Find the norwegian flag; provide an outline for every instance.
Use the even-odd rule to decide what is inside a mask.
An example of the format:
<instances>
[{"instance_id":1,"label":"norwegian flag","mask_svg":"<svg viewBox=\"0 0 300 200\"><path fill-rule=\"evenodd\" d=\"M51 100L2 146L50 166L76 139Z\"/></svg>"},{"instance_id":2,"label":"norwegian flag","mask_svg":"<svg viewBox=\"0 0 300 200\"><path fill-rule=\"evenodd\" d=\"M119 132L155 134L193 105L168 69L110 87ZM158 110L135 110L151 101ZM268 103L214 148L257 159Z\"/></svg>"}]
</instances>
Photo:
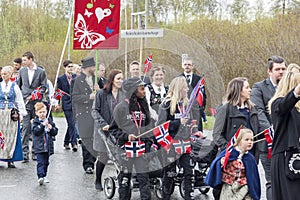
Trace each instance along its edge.
<instances>
[{"instance_id":1,"label":"norwegian flag","mask_svg":"<svg viewBox=\"0 0 300 200\"><path fill-rule=\"evenodd\" d=\"M190 154L192 150L191 145L191 143L189 139L187 140L175 140L173 139L172 143L174 147L176 152L178 155L182 155L184 153Z\"/></svg>"},{"instance_id":2,"label":"norwegian flag","mask_svg":"<svg viewBox=\"0 0 300 200\"><path fill-rule=\"evenodd\" d=\"M40 87L36 88L31 94L31 100L40 100L42 97Z\"/></svg>"},{"instance_id":3,"label":"norwegian flag","mask_svg":"<svg viewBox=\"0 0 300 200\"><path fill-rule=\"evenodd\" d=\"M225 171L226 171L226 167L230 154L234 147L234 145L236 141L241 129L242 129L242 124L237 131L228 143L226 148L226 152L223 166Z\"/></svg>"},{"instance_id":4,"label":"norwegian flag","mask_svg":"<svg viewBox=\"0 0 300 200\"><path fill-rule=\"evenodd\" d=\"M53 95L56 100L60 100L62 97L63 96L66 94L65 92L59 89L57 89L54 93L54 95Z\"/></svg>"},{"instance_id":5,"label":"norwegian flag","mask_svg":"<svg viewBox=\"0 0 300 200\"><path fill-rule=\"evenodd\" d=\"M264 134L266 142L267 142L268 150L268 158L270 159L272 156L272 144L274 136L274 131L272 126L264 130Z\"/></svg>"},{"instance_id":6,"label":"norwegian flag","mask_svg":"<svg viewBox=\"0 0 300 200\"><path fill-rule=\"evenodd\" d=\"M170 121L168 121L153 129L153 133L158 143L168 152L169 152L172 142L172 138L169 134L169 132L168 130Z\"/></svg>"},{"instance_id":7,"label":"norwegian flag","mask_svg":"<svg viewBox=\"0 0 300 200\"><path fill-rule=\"evenodd\" d=\"M217 116L216 115L216 110L215 109L211 107L212 108L209 108L210 111L213 117Z\"/></svg>"},{"instance_id":8,"label":"norwegian flag","mask_svg":"<svg viewBox=\"0 0 300 200\"><path fill-rule=\"evenodd\" d=\"M15 82L17 78L18 77L10 77L10 81L13 82Z\"/></svg>"},{"instance_id":9,"label":"norwegian flag","mask_svg":"<svg viewBox=\"0 0 300 200\"><path fill-rule=\"evenodd\" d=\"M5 138L2 132L0 132L0 148L3 149L4 149L5 143Z\"/></svg>"},{"instance_id":10,"label":"norwegian flag","mask_svg":"<svg viewBox=\"0 0 300 200\"><path fill-rule=\"evenodd\" d=\"M151 69L152 65L152 55L151 53L145 61L144 64L144 73L146 73Z\"/></svg>"},{"instance_id":11,"label":"norwegian flag","mask_svg":"<svg viewBox=\"0 0 300 200\"><path fill-rule=\"evenodd\" d=\"M130 158L138 157L142 156L145 152L145 143L141 141L129 141L125 143L125 146L126 156Z\"/></svg>"},{"instance_id":12,"label":"norwegian flag","mask_svg":"<svg viewBox=\"0 0 300 200\"><path fill-rule=\"evenodd\" d=\"M182 115L182 117L186 117L190 111L192 107L195 100L196 98L199 103L198 98L198 97L201 92L202 96L202 106L203 104L203 95L201 91L200 91L204 86L204 78L200 79L202 80L199 80L197 84L194 88L191 94L190 95L190 96L187 107L185 111ZM203 87L201 87L201 84L203 84ZM200 103L199 104L200 106Z\"/></svg>"},{"instance_id":13,"label":"norwegian flag","mask_svg":"<svg viewBox=\"0 0 300 200\"><path fill-rule=\"evenodd\" d=\"M199 89L197 95L197 100L200 106L203 106L204 98L203 93L204 95L204 85L205 83L204 76L200 81Z\"/></svg>"}]
</instances>

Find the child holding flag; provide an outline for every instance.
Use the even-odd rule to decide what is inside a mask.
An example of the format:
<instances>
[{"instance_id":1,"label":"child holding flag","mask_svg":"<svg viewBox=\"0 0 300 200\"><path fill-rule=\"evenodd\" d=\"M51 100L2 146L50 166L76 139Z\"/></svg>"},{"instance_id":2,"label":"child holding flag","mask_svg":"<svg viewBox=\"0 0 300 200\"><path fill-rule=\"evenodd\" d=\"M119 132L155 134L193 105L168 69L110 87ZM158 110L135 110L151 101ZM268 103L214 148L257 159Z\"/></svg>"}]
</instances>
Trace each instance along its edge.
<instances>
[{"instance_id":1,"label":"child holding flag","mask_svg":"<svg viewBox=\"0 0 300 200\"><path fill-rule=\"evenodd\" d=\"M187 110L188 106L189 107L187 95L188 91L188 86L186 80L183 76L175 77L170 84L169 91L166 97L163 101L159 108L158 115L158 119L157 124L162 124L170 119L169 129L168 130L171 137L171 145L167 146L163 146L158 140L158 143L167 151L164 155L165 166L164 170L163 179L163 199L166 200L170 199L174 185L174 177L176 174L176 159L179 159L179 164L184 170L185 195L185 199L194 199L193 182L193 172L194 164L192 159L190 155L191 151L191 145L190 141L191 133L195 131L199 134L197 126L193 131L191 131L192 123L192 119L187 117L191 116ZM165 140L169 140L166 136Z\"/></svg>"},{"instance_id":2,"label":"child holding flag","mask_svg":"<svg viewBox=\"0 0 300 200\"><path fill-rule=\"evenodd\" d=\"M246 199L260 200L261 191L259 175L258 170L254 156L249 152L253 146L253 133L250 129L242 128L237 131L234 136L228 144L226 149L221 152L212 163L209 171L206 177L205 183L210 186L215 188L216 187L222 186L221 194L219 199L231 199L235 200Z\"/></svg>"}]
</instances>

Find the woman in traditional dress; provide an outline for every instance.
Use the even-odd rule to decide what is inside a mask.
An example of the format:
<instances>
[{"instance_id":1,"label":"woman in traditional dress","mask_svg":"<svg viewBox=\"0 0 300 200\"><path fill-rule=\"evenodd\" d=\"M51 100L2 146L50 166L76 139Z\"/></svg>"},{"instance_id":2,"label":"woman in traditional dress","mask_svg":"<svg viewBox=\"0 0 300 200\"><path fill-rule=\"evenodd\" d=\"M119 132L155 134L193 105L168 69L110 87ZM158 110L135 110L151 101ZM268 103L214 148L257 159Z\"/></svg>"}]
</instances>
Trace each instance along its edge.
<instances>
[{"instance_id":1,"label":"woman in traditional dress","mask_svg":"<svg viewBox=\"0 0 300 200\"><path fill-rule=\"evenodd\" d=\"M147 101L150 106L151 119L152 118L156 122L158 118L157 112L158 113L159 106L164 98L168 92L169 88L168 86L164 85L165 70L163 67L157 66L158 67L153 67L150 73L150 75L152 79L152 84L147 85L147 87L145 87L146 97Z\"/></svg>"},{"instance_id":2,"label":"woman in traditional dress","mask_svg":"<svg viewBox=\"0 0 300 200\"><path fill-rule=\"evenodd\" d=\"M15 82L11 82L10 80L12 73L12 66L4 66L1 72L1 76L3 80L0 84L1 85L0 90L0 160L8 163L8 168L15 168L14 161L22 161L23 159L22 145L21 141L20 126L20 120L21 122L23 117L27 114L21 91L18 86ZM16 107L19 111L19 116L20 114L19 120L13 121L11 115L11 110Z\"/></svg>"}]
</instances>

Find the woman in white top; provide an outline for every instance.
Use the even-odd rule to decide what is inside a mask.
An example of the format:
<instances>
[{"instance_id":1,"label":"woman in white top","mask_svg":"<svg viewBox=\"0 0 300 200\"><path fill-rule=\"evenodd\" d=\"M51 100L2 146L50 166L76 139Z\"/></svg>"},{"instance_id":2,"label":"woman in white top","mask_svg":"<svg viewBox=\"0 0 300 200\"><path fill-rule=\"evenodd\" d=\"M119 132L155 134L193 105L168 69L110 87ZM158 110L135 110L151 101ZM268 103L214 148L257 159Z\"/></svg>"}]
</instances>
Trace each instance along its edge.
<instances>
[{"instance_id":1,"label":"woman in white top","mask_svg":"<svg viewBox=\"0 0 300 200\"><path fill-rule=\"evenodd\" d=\"M146 97L148 103L150 107L149 109L150 109L151 118L156 122L158 118L157 111L158 113L159 106L166 95L169 89L169 87L165 85L164 84L165 70L163 67L159 66L155 67L153 67L150 73L150 77L152 78L152 83L148 85L145 87Z\"/></svg>"},{"instance_id":2,"label":"woman in white top","mask_svg":"<svg viewBox=\"0 0 300 200\"><path fill-rule=\"evenodd\" d=\"M25 107L21 91L17 84L15 82L11 82L10 80L12 73L12 66L4 66L1 72L1 76L3 80L0 84L1 85L0 90L0 160L8 163L8 168L15 168L14 161L22 161L23 159L22 145L21 141L20 126L20 122L27 113ZM16 121L12 120L11 111L13 108L17 108L19 111L19 119L16 119Z\"/></svg>"}]
</instances>

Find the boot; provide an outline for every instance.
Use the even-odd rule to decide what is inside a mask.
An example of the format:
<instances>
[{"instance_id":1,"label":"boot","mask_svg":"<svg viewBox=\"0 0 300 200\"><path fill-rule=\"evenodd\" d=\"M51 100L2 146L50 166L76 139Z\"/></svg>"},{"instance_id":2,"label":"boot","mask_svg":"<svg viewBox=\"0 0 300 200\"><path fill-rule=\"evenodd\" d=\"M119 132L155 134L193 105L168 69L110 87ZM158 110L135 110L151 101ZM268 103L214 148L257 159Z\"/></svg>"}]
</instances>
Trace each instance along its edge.
<instances>
[{"instance_id":1,"label":"boot","mask_svg":"<svg viewBox=\"0 0 300 200\"><path fill-rule=\"evenodd\" d=\"M97 190L101 190L102 192L103 188L101 182L102 173L103 173L105 166L105 164L101 162L98 160L97 159L96 168L96 174L95 187Z\"/></svg>"}]
</instances>

